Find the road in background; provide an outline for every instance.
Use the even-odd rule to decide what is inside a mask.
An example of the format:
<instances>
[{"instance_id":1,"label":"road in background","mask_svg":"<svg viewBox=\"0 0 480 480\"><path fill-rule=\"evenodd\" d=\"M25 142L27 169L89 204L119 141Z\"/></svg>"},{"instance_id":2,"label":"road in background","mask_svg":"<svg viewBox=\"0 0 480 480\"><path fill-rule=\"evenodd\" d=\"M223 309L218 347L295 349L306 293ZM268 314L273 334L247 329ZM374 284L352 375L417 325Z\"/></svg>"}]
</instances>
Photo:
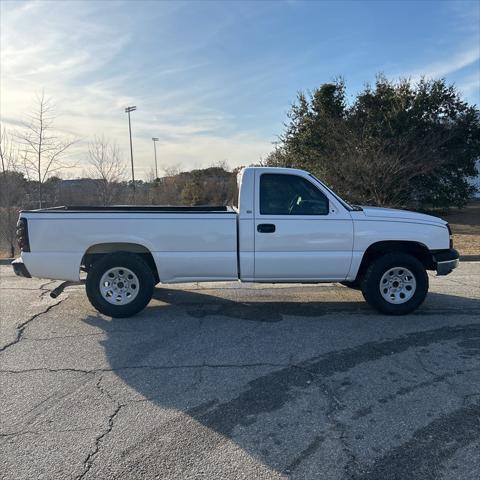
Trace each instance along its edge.
<instances>
[{"instance_id":1,"label":"road in background","mask_svg":"<svg viewBox=\"0 0 480 480\"><path fill-rule=\"evenodd\" d=\"M0 478L9 479L141 479L251 479L255 478L342 479L477 479L480 466L480 263L464 263L450 276L431 279L431 291L425 304L414 314L403 317L385 317L374 312L363 301L360 293L337 285L284 285L194 284L156 289L155 298L143 313L130 319L111 319L98 314L87 301L82 287L73 287L53 301L47 291L58 283L16 278L8 266L1 266L0 303Z\"/></svg>"}]
</instances>

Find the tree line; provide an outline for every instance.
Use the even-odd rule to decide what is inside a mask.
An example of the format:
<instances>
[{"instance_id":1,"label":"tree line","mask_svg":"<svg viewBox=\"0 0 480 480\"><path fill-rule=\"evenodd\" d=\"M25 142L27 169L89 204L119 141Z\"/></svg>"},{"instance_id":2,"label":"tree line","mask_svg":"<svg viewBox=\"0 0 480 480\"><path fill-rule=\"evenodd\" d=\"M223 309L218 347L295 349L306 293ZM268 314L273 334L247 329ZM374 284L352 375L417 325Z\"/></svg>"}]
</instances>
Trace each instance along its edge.
<instances>
[{"instance_id":1,"label":"tree line","mask_svg":"<svg viewBox=\"0 0 480 480\"><path fill-rule=\"evenodd\" d=\"M374 85L367 85L351 99L347 95L345 82L341 79L322 85L311 92L300 92L288 113L284 129L270 154L257 164L268 166L304 168L320 178L347 200L354 203L420 209L464 207L476 190L467 180L477 175L476 162L480 157L480 112L476 105L469 105L453 85L447 84L445 80L391 81L379 74ZM75 165L67 154L78 141L74 136L61 134L57 127L55 109L51 100L43 94L37 97L35 106L20 130L12 132L0 127L0 239L12 257L15 249L15 226L19 209L34 208L65 204L92 205L127 204L131 203L175 205L230 204L236 200L236 176L238 169L231 171L225 163L205 169L182 172L173 169L167 170L164 177L135 182L135 199L132 198L132 184L127 180L126 163L117 144L103 134L90 139L84 157L85 173L81 179L63 180L59 177Z\"/></svg>"},{"instance_id":2,"label":"tree line","mask_svg":"<svg viewBox=\"0 0 480 480\"><path fill-rule=\"evenodd\" d=\"M387 206L423 209L453 207L463 207L476 190L467 179L478 174L475 163L480 157L480 113L477 107L464 101L454 85L449 85L443 80L421 80L416 83L405 79L393 83L380 74L374 86L368 85L349 102L347 98L345 84L342 79L321 86L310 93L299 93L288 115L288 121L276 147L266 160L266 165L303 168L318 176L351 202Z\"/></svg>"}]
</instances>

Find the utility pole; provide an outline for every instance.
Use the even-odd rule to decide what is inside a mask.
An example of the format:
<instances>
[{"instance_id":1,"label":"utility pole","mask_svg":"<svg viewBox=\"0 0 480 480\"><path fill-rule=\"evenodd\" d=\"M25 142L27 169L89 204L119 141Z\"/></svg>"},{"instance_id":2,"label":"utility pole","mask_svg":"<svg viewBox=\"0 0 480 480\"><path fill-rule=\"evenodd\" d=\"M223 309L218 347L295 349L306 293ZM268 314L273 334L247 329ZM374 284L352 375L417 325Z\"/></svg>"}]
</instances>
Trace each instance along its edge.
<instances>
[{"instance_id":1,"label":"utility pole","mask_svg":"<svg viewBox=\"0 0 480 480\"><path fill-rule=\"evenodd\" d=\"M135 199L135 181L134 172L133 153L132 138L131 127L130 112L134 111L136 110L136 106L125 107L125 112L128 113L129 132L130 144L131 161L132 179L133 192L132 196L133 202Z\"/></svg>"},{"instance_id":2,"label":"utility pole","mask_svg":"<svg viewBox=\"0 0 480 480\"><path fill-rule=\"evenodd\" d=\"M156 142L160 139L156 137L152 137L152 140L154 145L154 149L155 167L155 179L158 179L158 173L157 160L156 143Z\"/></svg>"}]
</instances>

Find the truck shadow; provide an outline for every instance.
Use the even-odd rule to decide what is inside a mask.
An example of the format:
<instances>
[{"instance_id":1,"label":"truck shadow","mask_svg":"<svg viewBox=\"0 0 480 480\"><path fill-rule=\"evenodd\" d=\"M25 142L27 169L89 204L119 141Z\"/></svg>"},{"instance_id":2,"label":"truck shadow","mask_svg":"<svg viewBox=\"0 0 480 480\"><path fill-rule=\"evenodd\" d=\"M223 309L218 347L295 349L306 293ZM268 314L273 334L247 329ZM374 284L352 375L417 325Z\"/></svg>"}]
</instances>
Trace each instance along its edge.
<instances>
[{"instance_id":1,"label":"truck shadow","mask_svg":"<svg viewBox=\"0 0 480 480\"><path fill-rule=\"evenodd\" d=\"M154 299L163 303L151 306L134 318L116 319L88 316L85 322L104 331L106 336L102 343L113 373L126 385L131 397L144 399L163 408L174 409L181 414L176 421L152 423L150 432L134 445L143 455L161 459L162 464L176 479L187 475L184 466L202 465L211 460L212 452L231 441L269 469L294 477L302 478L302 463L312 456L331 455L332 441L339 450L335 455L342 477L345 472L355 478L360 478L354 464L348 462L348 452L342 442L332 440L340 434L350 442L348 449L364 448L362 436L355 435L355 422L374 421L367 427L374 430L376 409L388 410L394 401L401 399L398 381L389 371L395 369L395 356L415 348L424 351L449 342L463 355L480 357L480 323L472 319L480 313L479 300L432 293L425 305L413 315L395 319L376 314L362 301L359 292L348 292L349 302L262 301L263 292L259 290L246 294L236 293L236 300L196 291L161 288L155 291ZM356 380L359 369L369 370L374 364L376 381L384 384L378 389L387 400L374 405L357 403L354 410L342 396L340 384L365 396L365 378ZM375 460L385 472L389 471L389 458L398 463L400 454L404 456L406 467L411 456L421 463L413 466L420 471L431 456L421 454L423 433L432 435L420 418L414 426L413 438L418 438L418 444L395 453L389 452ZM405 332L400 322L414 324L427 315L456 315L460 312L473 315L465 325L429 326L427 330ZM327 337L352 338L351 327L358 329L358 316L372 332L370 340L364 333L360 343L353 341L340 342L343 347L329 345ZM425 387L425 378L414 373L407 379L409 391ZM448 441L447 436L441 436L431 448L441 450ZM375 334L384 323L390 328L383 339ZM392 434L404 434L402 425L392 425ZM457 428L458 418L454 415L448 428ZM122 456L124 463L130 461L127 449ZM184 445L180 460L175 450ZM288 324L268 325L283 320ZM439 410L434 417L443 418ZM156 463L148 462L146 470ZM166 443L164 438L176 438ZM357 374L349 376L353 368Z\"/></svg>"},{"instance_id":2,"label":"truck shadow","mask_svg":"<svg viewBox=\"0 0 480 480\"><path fill-rule=\"evenodd\" d=\"M186 290L163 288L155 289L153 299L161 301L171 307L182 307L189 316L199 318L218 315L254 322L279 322L286 316L317 317L339 314L376 315L380 318L396 318L383 316L374 310L364 301L361 292L336 286L332 287L320 287L324 291L314 297L335 292L343 295L338 297L338 301L306 300L309 296L303 297L294 297L289 301L272 301L276 296L289 298L284 292L276 290L273 294L267 288L265 293L261 290L254 289L246 294L244 289L229 289L233 294L233 299L207 293L215 289L195 290ZM423 305L408 317L438 314L447 315L462 312L476 314L480 313L480 300L463 297L434 293L429 293ZM148 314L166 307L150 306L147 310ZM301 287L293 287L301 292Z\"/></svg>"},{"instance_id":3,"label":"truck shadow","mask_svg":"<svg viewBox=\"0 0 480 480\"><path fill-rule=\"evenodd\" d=\"M307 317L319 317L327 314L342 313L357 313L364 314L372 311L364 302L359 292L353 291L345 292L355 300L346 302L314 301L297 298L289 301L271 301L276 295L285 297L285 292L278 291L273 294L266 289L267 294L263 290L232 289L227 291L234 295L234 299L209 294L207 290L199 291L162 288L155 290L153 298L172 306L181 306L190 317L201 318L208 316L223 316L253 322L279 322L287 315ZM150 312L155 307L149 307ZM294 287L298 290L302 287Z\"/></svg>"}]
</instances>

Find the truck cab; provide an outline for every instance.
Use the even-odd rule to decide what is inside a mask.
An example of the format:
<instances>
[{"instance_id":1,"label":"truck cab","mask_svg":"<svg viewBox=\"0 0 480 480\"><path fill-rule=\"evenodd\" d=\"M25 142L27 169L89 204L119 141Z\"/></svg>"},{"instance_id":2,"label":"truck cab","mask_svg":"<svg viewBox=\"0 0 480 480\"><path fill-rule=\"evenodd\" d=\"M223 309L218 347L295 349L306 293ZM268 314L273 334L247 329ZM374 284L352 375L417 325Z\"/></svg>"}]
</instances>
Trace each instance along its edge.
<instances>
[{"instance_id":1,"label":"truck cab","mask_svg":"<svg viewBox=\"0 0 480 480\"><path fill-rule=\"evenodd\" d=\"M348 277L353 252L353 222L350 213L340 200L308 173L301 170L282 168L245 168L239 176L240 193L239 200L239 226L240 278L245 281L270 282L274 280L288 282L342 281Z\"/></svg>"}]
</instances>

